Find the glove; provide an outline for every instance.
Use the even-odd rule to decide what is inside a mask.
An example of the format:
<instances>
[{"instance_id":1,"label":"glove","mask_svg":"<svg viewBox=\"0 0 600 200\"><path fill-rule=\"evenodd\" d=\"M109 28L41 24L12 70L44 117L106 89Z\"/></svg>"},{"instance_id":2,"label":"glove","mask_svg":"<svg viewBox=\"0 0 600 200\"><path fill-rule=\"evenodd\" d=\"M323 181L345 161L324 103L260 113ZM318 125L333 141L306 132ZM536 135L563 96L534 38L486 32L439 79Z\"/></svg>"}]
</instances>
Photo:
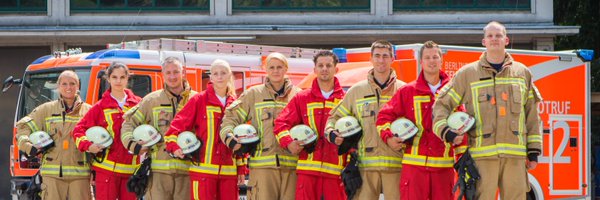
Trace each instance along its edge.
<instances>
[{"instance_id":1,"label":"glove","mask_svg":"<svg viewBox=\"0 0 600 200\"><path fill-rule=\"evenodd\" d=\"M306 145L304 145L304 150L307 151L305 152L309 154L314 152L316 147L316 143L317 143L315 140L314 142Z\"/></svg>"},{"instance_id":2,"label":"glove","mask_svg":"<svg viewBox=\"0 0 600 200\"><path fill-rule=\"evenodd\" d=\"M352 148L357 148L358 143L362 135L362 132L346 138L344 138L344 142L338 147L338 155L342 155L346 153Z\"/></svg>"},{"instance_id":3,"label":"glove","mask_svg":"<svg viewBox=\"0 0 600 200\"><path fill-rule=\"evenodd\" d=\"M358 157L357 153L352 153L351 155L351 159L347 166L343 170L341 175L342 179L348 199L352 199L358 189L361 187L362 183L362 179L359 172L358 163L359 163L357 159Z\"/></svg>"},{"instance_id":4,"label":"glove","mask_svg":"<svg viewBox=\"0 0 600 200\"><path fill-rule=\"evenodd\" d=\"M138 199L142 199L142 198L146 192L147 186L148 186L149 178L151 170L151 158L146 158L139 167L129 179L128 178L127 185L127 191L135 193Z\"/></svg>"},{"instance_id":5,"label":"glove","mask_svg":"<svg viewBox=\"0 0 600 200\"><path fill-rule=\"evenodd\" d=\"M446 134L445 133L445 138L444 138L446 142L451 143L453 143L455 138L459 135L451 130L448 130Z\"/></svg>"},{"instance_id":6,"label":"glove","mask_svg":"<svg viewBox=\"0 0 600 200\"><path fill-rule=\"evenodd\" d=\"M36 200L41 200L41 196L39 195L42 190L41 187L42 182L42 178L40 174L40 171L38 171L31 179L29 187L27 188L25 192L29 198L27 199Z\"/></svg>"}]
</instances>

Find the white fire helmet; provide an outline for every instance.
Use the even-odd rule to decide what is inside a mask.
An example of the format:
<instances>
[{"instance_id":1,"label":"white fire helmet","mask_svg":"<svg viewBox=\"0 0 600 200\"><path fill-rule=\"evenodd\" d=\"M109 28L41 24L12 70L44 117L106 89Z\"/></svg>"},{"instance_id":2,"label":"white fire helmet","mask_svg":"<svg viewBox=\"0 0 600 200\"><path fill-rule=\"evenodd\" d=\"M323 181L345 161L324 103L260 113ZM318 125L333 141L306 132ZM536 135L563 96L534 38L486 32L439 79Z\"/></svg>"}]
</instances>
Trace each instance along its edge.
<instances>
[{"instance_id":1,"label":"white fire helmet","mask_svg":"<svg viewBox=\"0 0 600 200\"><path fill-rule=\"evenodd\" d=\"M303 145L307 145L312 143L317 140L317 136L313 130L308 126L303 124L299 124L291 128L289 132L290 132L290 136L295 140L302 141Z\"/></svg>"},{"instance_id":2,"label":"white fire helmet","mask_svg":"<svg viewBox=\"0 0 600 200\"><path fill-rule=\"evenodd\" d=\"M337 120L335 124L335 129L339 132L341 137L346 138L354 135L362 131L362 129L358 121L355 117L351 116L346 116Z\"/></svg>"},{"instance_id":3,"label":"white fire helmet","mask_svg":"<svg viewBox=\"0 0 600 200\"><path fill-rule=\"evenodd\" d=\"M94 126L86 130L86 136L88 140L105 148L109 147L113 143L113 139L112 137L104 127L98 126Z\"/></svg>"},{"instance_id":4,"label":"white fire helmet","mask_svg":"<svg viewBox=\"0 0 600 200\"><path fill-rule=\"evenodd\" d=\"M257 142L260 139L257 133L257 131L252 125L246 124L240 124L233 129L233 134L238 140L240 144L248 144Z\"/></svg>"},{"instance_id":5,"label":"white fire helmet","mask_svg":"<svg viewBox=\"0 0 600 200\"><path fill-rule=\"evenodd\" d=\"M30 142L37 148L40 149L51 146L54 142L52 138L51 138L49 134L43 131L37 131L30 134L29 137Z\"/></svg>"},{"instance_id":6,"label":"white fire helmet","mask_svg":"<svg viewBox=\"0 0 600 200\"><path fill-rule=\"evenodd\" d=\"M408 139L414 136L418 132L418 128L413 122L406 118L402 117L392 122L390 129L394 136L399 138L403 140L403 141Z\"/></svg>"},{"instance_id":7,"label":"white fire helmet","mask_svg":"<svg viewBox=\"0 0 600 200\"><path fill-rule=\"evenodd\" d=\"M133 132L133 139L136 141L141 141L146 142L141 146L148 147L152 146L161 140L161 135L153 126L146 124L142 124L134 129Z\"/></svg>"},{"instance_id":8,"label":"white fire helmet","mask_svg":"<svg viewBox=\"0 0 600 200\"><path fill-rule=\"evenodd\" d=\"M195 134L189 131L184 131L179 134L177 138L177 143L178 145L181 149L184 154L189 154L195 151L200 148L201 144L200 139L199 141Z\"/></svg>"},{"instance_id":9,"label":"white fire helmet","mask_svg":"<svg viewBox=\"0 0 600 200\"><path fill-rule=\"evenodd\" d=\"M475 121L473 117L464 112L453 112L447 119L447 123L450 128L458 134L461 135L470 130L473 126Z\"/></svg>"}]
</instances>

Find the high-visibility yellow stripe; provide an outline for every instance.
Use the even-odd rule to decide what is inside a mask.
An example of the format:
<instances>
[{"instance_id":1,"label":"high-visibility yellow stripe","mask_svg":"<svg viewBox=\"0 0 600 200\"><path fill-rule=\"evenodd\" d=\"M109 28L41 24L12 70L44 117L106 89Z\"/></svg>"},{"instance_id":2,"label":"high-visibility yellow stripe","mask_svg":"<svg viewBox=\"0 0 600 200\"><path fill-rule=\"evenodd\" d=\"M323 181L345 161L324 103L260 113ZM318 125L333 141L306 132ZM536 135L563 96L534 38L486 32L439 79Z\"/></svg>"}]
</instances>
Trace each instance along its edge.
<instances>
[{"instance_id":1,"label":"high-visibility yellow stripe","mask_svg":"<svg viewBox=\"0 0 600 200\"><path fill-rule=\"evenodd\" d=\"M193 181L192 185L193 189L193 196L194 200L199 200L199 185L198 181Z\"/></svg>"},{"instance_id":2,"label":"high-visibility yellow stripe","mask_svg":"<svg viewBox=\"0 0 600 200\"><path fill-rule=\"evenodd\" d=\"M470 152L473 158L485 157L503 154L522 156L526 156L526 147L523 145L519 145L504 143L497 143L499 144L480 147L473 147L469 149Z\"/></svg>"},{"instance_id":3,"label":"high-visibility yellow stripe","mask_svg":"<svg viewBox=\"0 0 600 200\"><path fill-rule=\"evenodd\" d=\"M30 128L32 132L36 132L36 131L40 130L34 121L35 120L31 120L27 122L26 121L26 125Z\"/></svg>"},{"instance_id":4,"label":"high-visibility yellow stripe","mask_svg":"<svg viewBox=\"0 0 600 200\"><path fill-rule=\"evenodd\" d=\"M411 154L418 155L419 153L419 145L423 130L424 130L422 122L423 119L422 114L422 104L430 102L430 96L414 96L413 99L414 114L415 120L415 125L417 126L418 130L417 134L416 135L413 140L413 144L411 150Z\"/></svg>"},{"instance_id":5,"label":"high-visibility yellow stripe","mask_svg":"<svg viewBox=\"0 0 600 200\"><path fill-rule=\"evenodd\" d=\"M101 163L95 162L94 161L93 166L97 167L110 171L126 174L133 174L133 173L139 164L128 164L116 163L106 158L108 154L108 150L107 150L105 158L103 162Z\"/></svg>"},{"instance_id":6,"label":"high-visibility yellow stripe","mask_svg":"<svg viewBox=\"0 0 600 200\"><path fill-rule=\"evenodd\" d=\"M221 113L221 108L216 106L207 106L206 108L207 120L206 118L207 128L207 136L205 148L206 149L205 158L205 162L208 163L212 163L212 154L214 146L215 135L217 135L215 124L215 113Z\"/></svg>"},{"instance_id":7,"label":"high-visibility yellow stripe","mask_svg":"<svg viewBox=\"0 0 600 200\"><path fill-rule=\"evenodd\" d=\"M528 145L530 143L541 143L542 141L543 140L541 135L530 135L528 136L527 137L527 141Z\"/></svg>"},{"instance_id":8,"label":"high-visibility yellow stripe","mask_svg":"<svg viewBox=\"0 0 600 200\"><path fill-rule=\"evenodd\" d=\"M402 159L398 157L380 156L371 156L369 157L365 156L359 156L359 160L360 162L359 167L384 167L401 168L402 166Z\"/></svg>"},{"instance_id":9,"label":"high-visibility yellow stripe","mask_svg":"<svg viewBox=\"0 0 600 200\"><path fill-rule=\"evenodd\" d=\"M405 164L420 166L430 167L449 168L453 167L454 162L454 158L452 157L436 157L419 155L409 154L405 154L402 163Z\"/></svg>"},{"instance_id":10,"label":"high-visibility yellow stripe","mask_svg":"<svg viewBox=\"0 0 600 200\"><path fill-rule=\"evenodd\" d=\"M63 165L62 168L62 175L65 176L88 176L90 173L90 167L86 165L79 167L81 166L67 166ZM43 164L40 168L40 173L43 175L60 175L61 169L61 165Z\"/></svg>"},{"instance_id":11,"label":"high-visibility yellow stripe","mask_svg":"<svg viewBox=\"0 0 600 200\"><path fill-rule=\"evenodd\" d=\"M298 163L296 170L300 170L313 171L326 173L334 175L340 175L342 170L343 170L343 166L341 164L337 165L325 162L320 161L306 160L299 160Z\"/></svg>"},{"instance_id":12,"label":"high-visibility yellow stripe","mask_svg":"<svg viewBox=\"0 0 600 200\"><path fill-rule=\"evenodd\" d=\"M153 158L151 164L151 169L156 170L177 170L188 171L188 170L190 166L190 161L183 160L177 159L170 159L166 160L156 159L156 153L153 153Z\"/></svg>"},{"instance_id":13,"label":"high-visibility yellow stripe","mask_svg":"<svg viewBox=\"0 0 600 200\"><path fill-rule=\"evenodd\" d=\"M288 136L290 135L288 130L283 130L285 131L279 132L277 135L276 133L276 138L279 142L283 137Z\"/></svg>"},{"instance_id":14,"label":"high-visibility yellow stripe","mask_svg":"<svg viewBox=\"0 0 600 200\"><path fill-rule=\"evenodd\" d=\"M249 166L252 167L272 166L276 166L276 159L275 155L269 155L271 156L266 156L252 157L249 161ZM279 160L279 164L282 166L286 166L293 167L297 166L298 158L296 157L288 156L278 155Z\"/></svg>"}]
</instances>

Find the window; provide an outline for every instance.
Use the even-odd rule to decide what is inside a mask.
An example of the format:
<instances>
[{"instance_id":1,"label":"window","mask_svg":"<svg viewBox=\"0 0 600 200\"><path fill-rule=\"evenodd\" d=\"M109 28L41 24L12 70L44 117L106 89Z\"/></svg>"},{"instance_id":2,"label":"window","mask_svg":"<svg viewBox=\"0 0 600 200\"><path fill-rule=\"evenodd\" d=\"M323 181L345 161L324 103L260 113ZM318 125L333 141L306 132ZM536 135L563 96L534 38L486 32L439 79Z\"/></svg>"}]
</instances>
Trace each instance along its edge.
<instances>
[{"instance_id":1,"label":"window","mask_svg":"<svg viewBox=\"0 0 600 200\"><path fill-rule=\"evenodd\" d=\"M47 10L47 0L0 0L0 12L20 12L24 11L35 12L46 12Z\"/></svg>"},{"instance_id":2,"label":"window","mask_svg":"<svg viewBox=\"0 0 600 200\"><path fill-rule=\"evenodd\" d=\"M145 96L151 92L152 86L151 77L146 75L131 75L129 78L127 88L131 90L136 95L140 97L144 97ZM109 85L108 81L104 79L102 79L101 84L99 90L100 91L98 99L102 99L102 94L108 89Z\"/></svg>"},{"instance_id":3,"label":"window","mask_svg":"<svg viewBox=\"0 0 600 200\"><path fill-rule=\"evenodd\" d=\"M232 0L233 4L233 10L238 11L333 11L331 10L340 11L368 11L370 8L370 0Z\"/></svg>"},{"instance_id":4,"label":"window","mask_svg":"<svg viewBox=\"0 0 600 200\"><path fill-rule=\"evenodd\" d=\"M129 11L133 12L144 11L209 11L209 0L70 0L71 4L70 5L71 11L80 12L100 12Z\"/></svg>"},{"instance_id":5,"label":"window","mask_svg":"<svg viewBox=\"0 0 600 200\"><path fill-rule=\"evenodd\" d=\"M530 10L531 0L393 0L394 10Z\"/></svg>"},{"instance_id":6,"label":"window","mask_svg":"<svg viewBox=\"0 0 600 200\"><path fill-rule=\"evenodd\" d=\"M57 81L60 74L64 70L52 70L54 71L36 72L26 72L22 86L21 96L19 104L19 109L17 119L20 119L32 112L35 108L44 103L58 99L59 95L57 89L58 85ZM78 76L80 80L80 98L85 101L87 93L87 89L89 84L90 72L90 68L76 69L74 71Z\"/></svg>"}]
</instances>

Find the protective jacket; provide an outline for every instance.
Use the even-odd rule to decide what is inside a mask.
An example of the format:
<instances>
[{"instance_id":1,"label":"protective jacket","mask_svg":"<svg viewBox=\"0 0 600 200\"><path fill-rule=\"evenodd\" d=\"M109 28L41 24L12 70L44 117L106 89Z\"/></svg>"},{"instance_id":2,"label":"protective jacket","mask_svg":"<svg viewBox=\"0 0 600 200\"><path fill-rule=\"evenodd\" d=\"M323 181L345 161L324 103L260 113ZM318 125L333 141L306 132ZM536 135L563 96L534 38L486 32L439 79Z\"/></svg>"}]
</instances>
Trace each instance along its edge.
<instances>
[{"instance_id":1,"label":"protective jacket","mask_svg":"<svg viewBox=\"0 0 600 200\"><path fill-rule=\"evenodd\" d=\"M432 170L443 168L452 168L454 163L454 153L463 153L466 149L466 142L460 146L454 147L451 144L441 140L434 134L432 129L433 107L435 95L431 91L426 80L423 72L421 72L417 80L409 83L399 89L389 102L380 110L377 122L377 128L383 141L387 143L388 138L393 137L390 127L391 123L400 117L404 117L410 120L417 126L418 130L417 134L411 139L403 142L406 144L402 164L420 166ZM442 87L451 79L443 72L440 71L439 75Z\"/></svg>"},{"instance_id":2,"label":"protective jacket","mask_svg":"<svg viewBox=\"0 0 600 200\"><path fill-rule=\"evenodd\" d=\"M301 124L309 125L318 135L314 152L309 154L305 151L300 151L297 169L297 173L328 177L331 178L339 178L342 170L345 165L346 155L338 156L337 151L337 145L326 141L324 134L324 130L330 110L343 98L344 92L337 78L334 78L334 88L333 93L327 100L323 95L316 79L314 80L310 89L303 90L296 95L292 99L281 113L276 119L274 132L281 146L285 149L293 140L290 135L289 130L296 125Z\"/></svg>"},{"instance_id":3,"label":"protective jacket","mask_svg":"<svg viewBox=\"0 0 600 200\"><path fill-rule=\"evenodd\" d=\"M356 84L350 88L342 101L331 112L331 116L327 119L326 136L328 139L330 131L334 129L335 122L342 117L347 116L353 116L357 118L362 127L363 135L358 144L358 151L360 164L359 167L366 170L387 170L400 171L402 162L402 152L392 150L390 147L381 140L375 124L379 110L386 104L400 87L406 83L396 79L395 71L390 69L390 75L383 89L378 85L375 79L373 70L370 70L367 79Z\"/></svg>"},{"instance_id":4,"label":"protective jacket","mask_svg":"<svg viewBox=\"0 0 600 200\"><path fill-rule=\"evenodd\" d=\"M57 100L45 103L36 108L27 116L18 121L16 125L17 133L15 137L17 141L19 149L29 155L33 155L37 154L37 150L32 144L29 139L30 134L37 131L43 131L49 134L54 142L55 146L43 154L41 167L40 168L40 173L45 176L62 177L87 177L90 173L90 167L84 154L78 151L71 136L72 132L80 118L86 114L91 106L83 102L78 95L72 108L67 108L62 98Z\"/></svg>"},{"instance_id":5,"label":"protective jacket","mask_svg":"<svg viewBox=\"0 0 600 200\"><path fill-rule=\"evenodd\" d=\"M87 139L85 132L89 128L95 126L100 126L105 128L113 138L113 144L104 150L105 152L104 157L99 159L104 161L102 163L93 161L92 168L97 171L100 170L106 172L114 172L119 175L124 176L128 176L132 174L139 163L138 157L131 154L121 144L121 127L123 123L123 114L139 102L141 98L135 95L131 90L124 89L127 96L125 104L123 109L120 108L117 101L111 97L110 88L102 95L102 99L97 102L77 124L73 132L73 136L78 149L83 152L87 151L93 143Z\"/></svg>"},{"instance_id":6,"label":"protective jacket","mask_svg":"<svg viewBox=\"0 0 600 200\"><path fill-rule=\"evenodd\" d=\"M199 158L199 165L190 165L189 171L191 176L198 177L214 177L219 176L223 177L236 178L238 173L238 167L233 153L219 138L219 131L224 111L226 106L233 102L234 97L228 96L226 100L226 105L222 105L217 96L211 83L210 82L205 90L190 98L189 102L175 116L166 134L165 140L167 147L167 151L171 153L179 149L181 149L177 143L177 136L184 131L193 131L201 142L201 147L195 156ZM240 164L240 171L244 165Z\"/></svg>"},{"instance_id":7,"label":"protective jacket","mask_svg":"<svg viewBox=\"0 0 600 200\"><path fill-rule=\"evenodd\" d=\"M228 134L232 133L235 126L250 121L252 126L256 128L260 137L260 141L254 154L249 161L249 168L275 168L279 167L296 169L298 157L280 147L273 132L275 118L278 116L289 101L300 89L292 84L290 80L286 78L284 84L284 91L280 96L273 87L268 78L266 78L265 84L254 86L245 91L241 96L228 107L225 112L225 117L221 126L220 136L222 141L225 141Z\"/></svg>"},{"instance_id":8,"label":"protective jacket","mask_svg":"<svg viewBox=\"0 0 600 200\"><path fill-rule=\"evenodd\" d=\"M124 117L125 121L123 124L121 137L124 147L135 154L139 153L140 146L133 139L133 130L138 126L144 124L148 124L154 127L161 134L164 142L165 135L176 113L180 111L189 100L193 96L198 92L191 90L187 81L184 81L184 90L179 96L175 95L167 89L163 89L155 91L145 96L140 103L125 113ZM151 166L152 172L172 174L188 174L188 170L190 162L188 161L172 158L166 150L166 146L162 141L153 146L149 156L152 158Z\"/></svg>"},{"instance_id":9,"label":"protective jacket","mask_svg":"<svg viewBox=\"0 0 600 200\"><path fill-rule=\"evenodd\" d=\"M506 53L502 69L498 73L486 59L486 53L483 53L479 61L463 66L456 74L452 81L440 90L438 98L434 106L434 130L437 136L443 138L448 131L447 118L452 111L461 104L465 105L467 113L475 118L475 128L468 132L469 136L469 151L474 159L489 157L523 157L530 153L540 153L542 138L539 128L540 120L537 109L537 103L542 99L532 81L532 75L528 68L522 64L514 61L510 55Z\"/></svg>"}]
</instances>

